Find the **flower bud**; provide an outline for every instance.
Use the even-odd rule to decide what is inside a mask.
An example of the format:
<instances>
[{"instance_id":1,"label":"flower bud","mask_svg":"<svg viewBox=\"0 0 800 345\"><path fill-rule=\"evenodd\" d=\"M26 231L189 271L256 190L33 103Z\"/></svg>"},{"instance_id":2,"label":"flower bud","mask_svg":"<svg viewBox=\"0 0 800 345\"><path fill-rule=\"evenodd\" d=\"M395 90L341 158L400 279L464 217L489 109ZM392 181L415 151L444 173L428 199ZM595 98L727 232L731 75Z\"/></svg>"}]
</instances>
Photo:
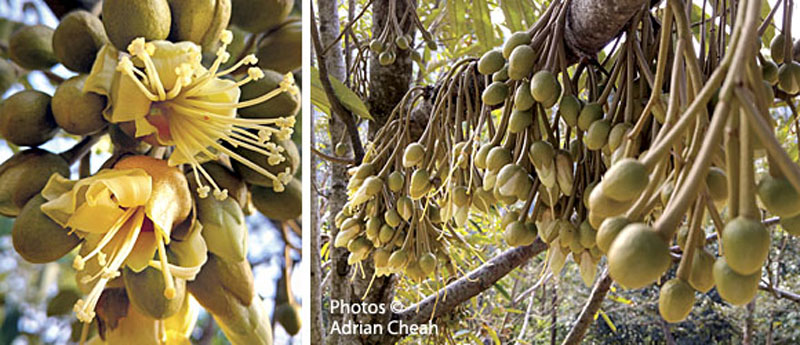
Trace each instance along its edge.
<instances>
[{"instance_id":1,"label":"flower bud","mask_svg":"<svg viewBox=\"0 0 800 345\"><path fill-rule=\"evenodd\" d=\"M58 174L69 177L69 166L60 156L38 149L29 149L16 154L0 165L0 215L15 217L31 198L40 192L52 174Z\"/></svg>"},{"instance_id":2,"label":"flower bud","mask_svg":"<svg viewBox=\"0 0 800 345\"><path fill-rule=\"evenodd\" d=\"M40 207L46 200L42 196L37 194L24 207L14 222L12 230L12 237L14 248L25 260L34 263L45 263L55 261L68 253L81 243L81 239L75 234L57 224L42 212Z\"/></svg>"}]
</instances>

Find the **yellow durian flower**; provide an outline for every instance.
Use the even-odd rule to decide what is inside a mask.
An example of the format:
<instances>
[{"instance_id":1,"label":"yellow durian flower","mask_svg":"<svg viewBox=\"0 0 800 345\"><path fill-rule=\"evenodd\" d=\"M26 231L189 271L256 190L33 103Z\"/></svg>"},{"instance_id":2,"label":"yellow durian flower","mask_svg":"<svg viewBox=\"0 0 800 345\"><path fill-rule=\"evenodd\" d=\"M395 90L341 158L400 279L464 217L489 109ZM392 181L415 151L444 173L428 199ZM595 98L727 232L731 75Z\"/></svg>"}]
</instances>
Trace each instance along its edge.
<instances>
[{"instance_id":1,"label":"yellow durian flower","mask_svg":"<svg viewBox=\"0 0 800 345\"><path fill-rule=\"evenodd\" d=\"M189 215L192 205L191 195L185 177L177 168L169 167L165 161L143 156L131 156L118 161L113 169L103 169L93 176L76 181L72 181L54 173L41 193L47 201L41 207L43 212L61 226L85 239L81 253L74 258L73 266L80 274L80 284L90 287L88 295L75 304L75 311L80 322L90 323L95 315L95 308L102 292L109 282L120 276L122 267L127 267L138 273L148 267L153 267L162 271L166 285L164 296L171 299L176 295L173 277L193 281L203 263L193 267L182 267L170 264L167 258L166 247L170 242L170 235L174 226L184 221ZM159 260L152 260L157 252Z\"/></svg>"},{"instance_id":2,"label":"yellow durian flower","mask_svg":"<svg viewBox=\"0 0 800 345\"><path fill-rule=\"evenodd\" d=\"M133 40L126 52L120 52L108 43L101 49L83 90L105 95L110 99L104 114L110 123L134 123L136 138L144 138L161 145L175 147L169 159L169 166L186 164L192 167L200 196L205 197L211 190L217 199L224 199L227 195L201 166L203 162L216 159L219 155L224 154L272 180L274 189L279 192L293 179L289 169L276 175L235 152L231 147L242 147L266 156L270 165L278 165L286 159L282 154L284 149L270 140L272 136L284 141L292 136L295 116L264 119L246 119L237 117L237 109L257 105L285 92L298 93L291 73L287 74L277 89L254 99L240 102L240 86L264 77L263 71L257 67L248 67L246 78L236 81L221 78L248 65L255 65L258 60L252 53L226 70L219 71L220 67L231 58L226 49L232 39L232 33L226 30L220 35L221 46L216 53L216 59L208 69L202 65L201 47L191 42L145 41L144 37Z\"/></svg>"}]
</instances>

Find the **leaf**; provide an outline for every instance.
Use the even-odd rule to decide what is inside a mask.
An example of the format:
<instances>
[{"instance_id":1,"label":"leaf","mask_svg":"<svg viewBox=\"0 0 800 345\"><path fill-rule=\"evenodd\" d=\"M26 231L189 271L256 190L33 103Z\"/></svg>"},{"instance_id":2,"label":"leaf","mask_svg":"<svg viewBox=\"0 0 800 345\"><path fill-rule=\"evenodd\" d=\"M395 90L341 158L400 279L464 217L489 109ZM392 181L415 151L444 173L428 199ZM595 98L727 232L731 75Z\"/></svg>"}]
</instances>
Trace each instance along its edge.
<instances>
[{"instance_id":1,"label":"leaf","mask_svg":"<svg viewBox=\"0 0 800 345\"><path fill-rule=\"evenodd\" d=\"M464 0L448 0L447 3L448 20L451 26L453 37L457 37L455 33L463 33L467 32L466 25L466 5Z\"/></svg>"},{"instance_id":2,"label":"leaf","mask_svg":"<svg viewBox=\"0 0 800 345\"><path fill-rule=\"evenodd\" d=\"M499 283L495 283L493 286L506 300L511 301L511 297L507 290L501 285Z\"/></svg>"},{"instance_id":3,"label":"leaf","mask_svg":"<svg viewBox=\"0 0 800 345\"><path fill-rule=\"evenodd\" d=\"M374 121L363 101L356 94L340 81L334 77L329 75L329 79L333 88L334 92L336 96L344 107L360 118ZM315 67L311 67L311 103L324 112L330 114L331 105L324 90L319 74L319 70Z\"/></svg>"},{"instance_id":4,"label":"leaf","mask_svg":"<svg viewBox=\"0 0 800 345\"><path fill-rule=\"evenodd\" d=\"M615 333L617 332L617 328L616 327L607 314L601 309L599 311L598 309L598 314L603 317L604 320L611 330ZM597 313L595 316L595 320L597 317Z\"/></svg>"},{"instance_id":5,"label":"leaf","mask_svg":"<svg viewBox=\"0 0 800 345\"><path fill-rule=\"evenodd\" d=\"M520 3L523 0L499 0L499 4L505 18L505 25L513 32L521 31L525 29L522 22L523 19L519 8L521 8Z\"/></svg>"},{"instance_id":6,"label":"leaf","mask_svg":"<svg viewBox=\"0 0 800 345\"><path fill-rule=\"evenodd\" d=\"M765 47L769 47L769 45L773 38L775 34L774 16L772 22L768 25L761 38L762 39L762 43ZM761 14L761 18L766 18L769 13L770 13L772 9L769 3L765 1L762 5Z\"/></svg>"},{"instance_id":7,"label":"leaf","mask_svg":"<svg viewBox=\"0 0 800 345\"><path fill-rule=\"evenodd\" d=\"M487 0L475 0L472 7L473 12L473 26L481 47L481 53L493 49L495 45L495 38L492 21L491 20L490 11Z\"/></svg>"},{"instance_id":8,"label":"leaf","mask_svg":"<svg viewBox=\"0 0 800 345\"><path fill-rule=\"evenodd\" d=\"M539 17L538 13L539 6L531 0L521 0L518 2L519 10L524 15L525 25L526 28L533 25Z\"/></svg>"},{"instance_id":9,"label":"leaf","mask_svg":"<svg viewBox=\"0 0 800 345\"><path fill-rule=\"evenodd\" d=\"M501 345L501 343L496 331L490 327L484 324L482 327L487 331L489 335L492 339L495 345Z\"/></svg>"}]
</instances>

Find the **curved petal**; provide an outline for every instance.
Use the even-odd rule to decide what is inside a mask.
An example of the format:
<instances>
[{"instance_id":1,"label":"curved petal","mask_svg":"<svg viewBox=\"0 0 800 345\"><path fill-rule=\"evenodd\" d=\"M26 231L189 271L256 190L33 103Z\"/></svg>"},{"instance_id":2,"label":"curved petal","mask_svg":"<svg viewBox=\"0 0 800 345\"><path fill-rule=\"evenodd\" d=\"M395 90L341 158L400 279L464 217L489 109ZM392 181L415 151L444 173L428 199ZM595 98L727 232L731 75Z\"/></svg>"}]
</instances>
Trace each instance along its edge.
<instances>
[{"instance_id":1,"label":"curved petal","mask_svg":"<svg viewBox=\"0 0 800 345\"><path fill-rule=\"evenodd\" d=\"M151 58L159 77L160 81L166 90L172 89L175 85L177 78L176 69L182 64L187 63L194 66L198 66L202 57L201 50L199 46L192 42L187 41L175 43L167 41L153 41L151 42L156 48Z\"/></svg>"},{"instance_id":2,"label":"curved petal","mask_svg":"<svg viewBox=\"0 0 800 345\"><path fill-rule=\"evenodd\" d=\"M93 205L86 203L79 206L69 218L66 226L70 228L90 233L104 233L114 226L118 219L124 214L123 210L113 203L104 202Z\"/></svg>"},{"instance_id":3,"label":"curved petal","mask_svg":"<svg viewBox=\"0 0 800 345\"><path fill-rule=\"evenodd\" d=\"M95 198L101 198L106 195L101 190L107 188L116 201L120 207L131 207L145 205L150 197L152 192L152 178L144 170L138 169L125 170L114 170L121 173L123 173L99 179L89 187L85 194L88 203L93 204L100 201Z\"/></svg>"},{"instance_id":4,"label":"curved petal","mask_svg":"<svg viewBox=\"0 0 800 345\"><path fill-rule=\"evenodd\" d=\"M138 273L147 268L150 262L154 258L157 248L155 233L152 231L141 231L133 249L126 259L126 265L135 272Z\"/></svg>"},{"instance_id":5,"label":"curved petal","mask_svg":"<svg viewBox=\"0 0 800 345\"><path fill-rule=\"evenodd\" d=\"M85 82L83 92L92 92L108 96L110 91L114 75L117 74L116 69L118 61L119 52L110 44L105 44L98 53L90 73Z\"/></svg>"},{"instance_id":6,"label":"curved petal","mask_svg":"<svg viewBox=\"0 0 800 345\"><path fill-rule=\"evenodd\" d=\"M238 103L241 93L240 89L234 86L236 82L229 80L216 78L203 86L199 94L203 96L193 98L199 100L216 103L223 103L234 104ZM236 107L232 106L224 111L219 108L207 109L206 110L220 115L235 116L236 112Z\"/></svg>"},{"instance_id":7,"label":"curved petal","mask_svg":"<svg viewBox=\"0 0 800 345\"><path fill-rule=\"evenodd\" d=\"M124 212L119 207L131 207L145 205L151 194L152 178L142 169L113 170L107 169L100 171L93 176L77 181L71 181L57 175L52 176L41 193L48 201L41 206L41 210L59 225L89 232L104 232L114 223L109 219L116 219Z\"/></svg>"},{"instance_id":8,"label":"curved petal","mask_svg":"<svg viewBox=\"0 0 800 345\"><path fill-rule=\"evenodd\" d=\"M110 98L111 104L116 105L112 107L108 120L113 123L128 122L147 115L150 111L151 101L142 91L137 85L138 81L134 81L130 76L119 73L115 73L111 86Z\"/></svg>"},{"instance_id":9,"label":"curved petal","mask_svg":"<svg viewBox=\"0 0 800 345\"><path fill-rule=\"evenodd\" d=\"M57 174L53 174L41 192L43 197L47 200L40 208L42 212L62 227L66 227L68 221L70 216L75 210L74 196L71 191L77 182L68 179Z\"/></svg>"}]
</instances>

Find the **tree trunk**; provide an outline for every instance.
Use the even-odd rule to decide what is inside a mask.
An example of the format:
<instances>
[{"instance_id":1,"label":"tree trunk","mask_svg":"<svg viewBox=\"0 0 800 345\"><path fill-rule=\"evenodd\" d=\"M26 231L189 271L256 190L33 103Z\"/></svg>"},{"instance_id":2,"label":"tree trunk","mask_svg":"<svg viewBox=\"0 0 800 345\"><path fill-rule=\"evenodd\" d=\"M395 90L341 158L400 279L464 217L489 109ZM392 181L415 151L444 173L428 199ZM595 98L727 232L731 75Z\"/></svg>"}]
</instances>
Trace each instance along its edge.
<instances>
[{"instance_id":1,"label":"tree trunk","mask_svg":"<svg viewBox=\"0 0 800 345\"><path fill-rule=\"evenodd\" d=\"M346 191L347 181L346 166L335 163L329 164L330 176L326 190L328 196L326 222L329 227L330 238L335 238L339 231L334 224L334 218L341 210L347 199ZM350 291L348 287L348 279L351 267L347 263L348 251L344 248L331 248L330 285L330 293L331 299L341 299L348 300L350 296ZM340 31L340 23L338 15L338 0L318 1L319 32L322 45L326 47L335 41ZM339 44L333 44L325 55L327 68L330 76L342 81L346 79L346 68L343 55L343 47ZM331 114L328 118L329 126L330 147L334 147L338 143L346 136L344 124ZM328 321L342 324L348 321L351 316L342 314L328 314L331 310L323 310L328 316ZM326 340L327 344L344 344L337 334L330 334ZM312 224L320 234L322 224ZM318 246L311 249L318 252L321 248Z\"/></svg>"},{"instance_id":2,"label":"tree trunk","mask_svg":"<svg viewBox=\"0 0 800 345\"><path fill-rule=\"evenodd\" d=\"M311 343L316 344L325 345L325 339L322 306L322 280L323 280L321 252L321 234L319 220L321 216L319 209L319 200L320 196L315 188L310 187L305 192L311 194L310 217L310 249L305 250L310 253L310 297L311 323L310 327L311 335ZM312 154L311 159L312 169L307 173L311 175L309 179L313 184L317 182L317 158ZM311 146L315 148L316 136L312 131L310 138Z\"/></svg>"},{"instance_id":3,"label":"tree trunk","mask_svg":"<svg viewBox=\"0 0 800 345\"><path fill-rule=\"evenodd\" d=\"M412 69L411 50L396 50L396 62L387 66L379 64L376 56L371 56L369 75L369 94L366 103L375 122L370 124L368 136L371 138L382 127L394 108L410 88L412 77ZM351 304L365 303L389 306L394 298L394 288L397 277L393 275L381 277L376 277L370 286L374 272L374 267L371 260L362 261L363 273L359 271L352 281L348 275L346 282L341 282L341 287L349 290L336 292L332 290L331 299L339 299ZM390 17L406 11L410 2L404 1L397 1L395 12L389 12L389 1L377 1L372 4L373 18L373 25L372 29L373 37L379 36L388 22ZM384 335L357 335L337 335L337 343L331 341L330 344L374 344L383 342ZM390 321L391 313L388 307L385 314L374 315L366 314L350 315L355 323L366 324L381 324L385 325ZM347 267L347 255L335 258L333 262L334 267L342 266ZM409 21L400 28L413 37L414 29L413 24Z\"/></svg>"},{"instance_id":4,"label":"tree trunk","mask_svg":"<svg viewBox=\"0 0 800 345\"><path fill-rule=\"evenodd\" d=\"M369 130L370 138L382 128L392 111L409 89L413 78L413 62L411 58L412 49L402 50L397 49L396 54L396 61L392 64L385 66L378 63L377 54L372 54L369 71L369 92L367 104L375 121L370 123ZM375 1L372 7L373 15L372 37L378 37L386 26L390 16L399 15L407 10L408 4L413 3L416 7L417 0L410 1L398 0L395 13L389 13L389 1ZM412 37L416 31L410 19L400 28ZM413 38L409 46L414 47Z\"/></svg>"}]
</instances>

